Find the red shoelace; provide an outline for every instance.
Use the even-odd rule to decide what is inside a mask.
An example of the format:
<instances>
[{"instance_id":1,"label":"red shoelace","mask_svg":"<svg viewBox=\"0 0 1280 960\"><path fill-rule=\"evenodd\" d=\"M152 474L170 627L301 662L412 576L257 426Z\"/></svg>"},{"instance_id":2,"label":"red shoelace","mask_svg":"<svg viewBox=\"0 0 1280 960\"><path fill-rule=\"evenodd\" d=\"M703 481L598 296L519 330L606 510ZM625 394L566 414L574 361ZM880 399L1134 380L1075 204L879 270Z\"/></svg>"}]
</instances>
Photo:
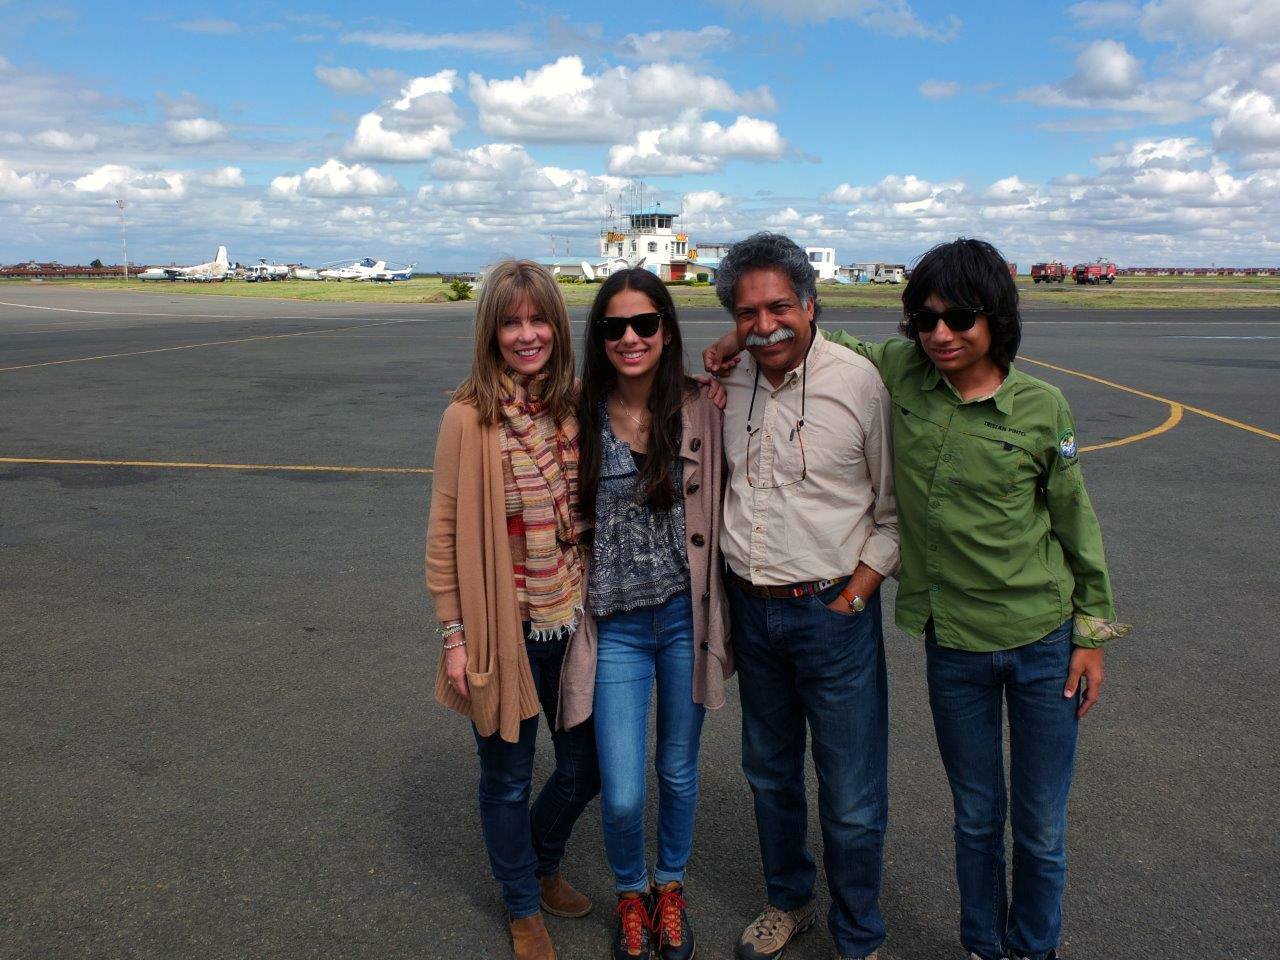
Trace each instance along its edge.
<instances>
[{"instance_id":1,"label":"red shoelace","mask_svg":"<svg viewBox=\"0 0 1280 960\"><path fill-rule=\"evenodd\" d=\"M659 942L678 947L682 944L682 934L681 911L685 909L686 904L679 887L659 894L654 908L653 919L653 931L659 935Z\"/></svg>"},{"instance_id":2,"label":"red shoelace","mask_svg":"<svg viewBox=\"0 0 1280 960\"><path fill-rule=\"evenodd\" d=\"M615 913L620 919L627 950L638 956L643 948L643 933L650 925L650 920L642 897L624 897L619 899Z\"/></svg>"}]
</instances>

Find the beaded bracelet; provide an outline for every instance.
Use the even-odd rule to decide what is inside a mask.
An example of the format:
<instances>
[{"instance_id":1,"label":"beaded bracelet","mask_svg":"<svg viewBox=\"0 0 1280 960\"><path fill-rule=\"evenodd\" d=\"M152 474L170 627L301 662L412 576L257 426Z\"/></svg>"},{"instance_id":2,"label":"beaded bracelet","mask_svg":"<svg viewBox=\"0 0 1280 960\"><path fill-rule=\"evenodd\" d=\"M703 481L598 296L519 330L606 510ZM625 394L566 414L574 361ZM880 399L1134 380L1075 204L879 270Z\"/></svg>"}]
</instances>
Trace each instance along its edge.
<instances>
[{"instance_id":1,"label":"beaded bracelet","mask_svg":"<svg viewBox=\"0 0 1280 960\"><path fill-rule=\"evenodd\" d=\"M452 643L445 643L441 646L443 650L450 650L465 646L466 642L465 638Z\"/></svg>"}]
</instances>

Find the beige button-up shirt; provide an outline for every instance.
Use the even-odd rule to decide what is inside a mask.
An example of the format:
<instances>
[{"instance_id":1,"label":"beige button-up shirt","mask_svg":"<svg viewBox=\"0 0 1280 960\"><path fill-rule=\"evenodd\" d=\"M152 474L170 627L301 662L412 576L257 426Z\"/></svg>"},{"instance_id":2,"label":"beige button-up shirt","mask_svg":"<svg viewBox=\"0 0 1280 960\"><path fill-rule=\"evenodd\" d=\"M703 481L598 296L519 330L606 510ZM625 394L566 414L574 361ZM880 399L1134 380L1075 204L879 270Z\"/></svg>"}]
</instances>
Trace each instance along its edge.
<instances>
[{"instance_id":1,"label":"beige button-up shirt","mask_svg":"<svg viewBox=\"0 0 1280 960\"><path fill-rule=\"evenodd\" d=\"M732 571L758 585L778 585L847 577L861 561L886 577L896 572L899 559L899 536L892 475L891 407L887 392L874 364L850 350L826 340L818 330L806 364L789 373L775 390L749 355L723 381L728 396L724 420L724 444L729 473L721 534L721 549ZM805 376L803 427L799 430Z\"/></svg>"}]
</instances>

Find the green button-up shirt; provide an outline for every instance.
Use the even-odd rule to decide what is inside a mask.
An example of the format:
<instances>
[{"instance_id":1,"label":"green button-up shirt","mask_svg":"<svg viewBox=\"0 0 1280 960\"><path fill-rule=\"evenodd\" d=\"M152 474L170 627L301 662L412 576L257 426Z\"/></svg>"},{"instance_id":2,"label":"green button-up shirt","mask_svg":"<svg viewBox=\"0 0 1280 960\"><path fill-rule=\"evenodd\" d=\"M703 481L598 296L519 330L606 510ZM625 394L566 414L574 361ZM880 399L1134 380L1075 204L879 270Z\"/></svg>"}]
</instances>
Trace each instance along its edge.
<instances>
[{"instance_id":1,"label":"green button-up shirt","mask_svg":"<svg viewBox=\"0 0 1280 960\"><path fill-rule=\"evenodd\" d=\"M935 366L907 338L871 343L836 331L826 336L870 359L878 369L893 401L894 467L901 541L901 570L895 620L901 629L918 636L932 617L938 644L963 650L988 652L1019 646L1042 638L1071 617L1076 619L1075 644L1094 647L1110 634L1105 625L1116 617L1098 521L1083 485L1072 416L1061 391L1012 367L1000 388L990 397L965 402Z\"/></svg>"}]
</instances>

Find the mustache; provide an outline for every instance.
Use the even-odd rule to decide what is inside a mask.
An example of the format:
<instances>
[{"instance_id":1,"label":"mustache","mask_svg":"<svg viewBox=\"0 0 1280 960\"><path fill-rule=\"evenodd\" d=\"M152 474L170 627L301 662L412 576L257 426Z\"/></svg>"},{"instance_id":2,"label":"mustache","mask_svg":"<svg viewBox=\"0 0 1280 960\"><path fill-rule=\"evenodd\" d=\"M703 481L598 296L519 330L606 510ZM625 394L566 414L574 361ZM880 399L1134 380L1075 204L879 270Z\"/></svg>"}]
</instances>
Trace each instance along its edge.
<instances>
[{"instance_id":1,"label":"mustache","mask_svg":"<svg viewBox=\"0 0 1280 960\"><path fill-rule=\"evenodd\" d=\"M765 347L791 339L796 335L794 331L786 327L780 327L767 337L762 337L754 333L748 334L745 343L745 347Z\"/></svg>"}]
</instances>

